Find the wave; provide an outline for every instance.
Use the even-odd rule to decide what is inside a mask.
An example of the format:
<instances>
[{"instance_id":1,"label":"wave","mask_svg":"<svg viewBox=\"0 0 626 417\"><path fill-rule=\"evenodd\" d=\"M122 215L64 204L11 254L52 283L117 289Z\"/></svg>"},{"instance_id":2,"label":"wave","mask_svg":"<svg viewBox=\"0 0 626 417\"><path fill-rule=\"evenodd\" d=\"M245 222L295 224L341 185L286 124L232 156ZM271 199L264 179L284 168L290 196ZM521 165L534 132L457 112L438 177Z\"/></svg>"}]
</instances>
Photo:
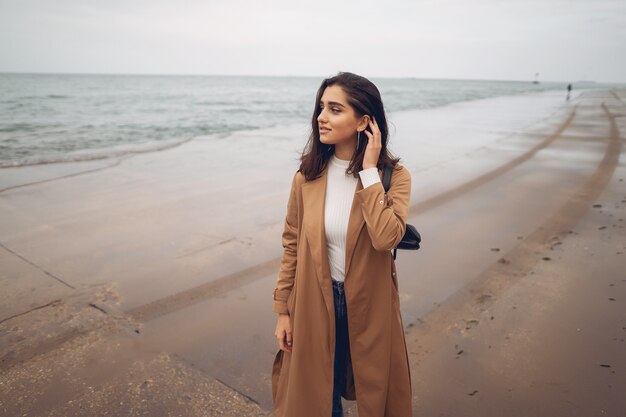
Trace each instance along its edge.
<instances>
[{"instance_id":1,"label":"wave","mask_svg":"<svg viewBox=\"0 0 626 417\"><path fill-rule=\"evenodd\" d=\"M193 137L156 146L153 144L140 148L137 147L129 149L104 149L100 152L94 151L88 154L70 154L62 156L44 157L36 159L31 159L20 161L0 161L0 169L15 168L50 164L82 162L111 159L140 154L162 151L174 148L182 145L194 139Z\"/></svg>"}]
</instances>

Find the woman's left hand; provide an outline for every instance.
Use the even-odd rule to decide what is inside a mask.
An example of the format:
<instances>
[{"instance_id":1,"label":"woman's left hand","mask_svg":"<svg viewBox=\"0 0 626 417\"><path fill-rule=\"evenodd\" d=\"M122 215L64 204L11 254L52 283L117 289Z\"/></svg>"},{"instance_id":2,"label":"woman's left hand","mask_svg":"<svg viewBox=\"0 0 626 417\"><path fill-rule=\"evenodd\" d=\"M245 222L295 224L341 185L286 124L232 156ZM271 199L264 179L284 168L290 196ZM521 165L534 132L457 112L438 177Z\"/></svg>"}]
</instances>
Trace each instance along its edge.
<instances>
[{"instance_id":1,"label":"woman's left hand","mask_svg":"<svg viewBox=\"0 0 626 417\"><path fill-rule=\"evenodd\" d=\"M364 154L363 165L363 169L365 169L377 166L378 161L381 149L382 149L381 133L376 122L374 118L372 117L369 123L369 125L373 133L371 133L366 130L362 131L368 136L368 142Z\"/></svg>"}]
</instances>

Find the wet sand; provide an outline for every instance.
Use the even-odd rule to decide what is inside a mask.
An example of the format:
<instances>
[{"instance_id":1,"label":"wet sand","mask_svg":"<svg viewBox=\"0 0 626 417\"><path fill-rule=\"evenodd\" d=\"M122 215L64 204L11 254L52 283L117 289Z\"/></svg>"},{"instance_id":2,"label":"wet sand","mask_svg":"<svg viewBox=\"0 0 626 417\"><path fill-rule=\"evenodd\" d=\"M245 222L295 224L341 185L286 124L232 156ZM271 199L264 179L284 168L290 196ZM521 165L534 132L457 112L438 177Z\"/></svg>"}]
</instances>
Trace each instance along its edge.
<instances>
[{"instance_id":1,"label":"wet sand","mask_svg":"<svg viewBox=\"0 0 626 417\"><path fill-rule=\"evenodd\" d=\"M610 95L595 93L581 101L572 120L560 139L563 143L543 162L559 169L566 167L566 161L581 167L587 161L594 168L563 179L563 184L571 184L572 188L541 220L535 230L511 232L504 244L493 239L492 249L497 261L417 321L407 333L414 385L414 406L417 414L447 416L515 415L559 416L624 415L626 400L622 394L626 390L626 231L626 164L623 157L626 108L621 101ZM548 191L549 181L542 169L541 186ZM522 174L518 172L513 182L522 181ZM498 205L505 203L506 194L502 193ZM519 192L524 188L508 186ZM531 197L523 192L521 198Z\"/></svg>"},{"instance_id":2,"label":"wet sand","mask_svg":"<svg viewBox=\"0 0 626 417\"><path fill-rule=\"evenodd\" d=\"M276 342L273 338L275 319L270 302L281 250L279 241L289 181L304 129L295 126L240 134L237 155L219 155L220 141L192 142L168 151L117 160L3 171L0 179L1 253L0 363L2 368L0 410L11 415L83 415L84 406L99 415L268 415L271 409L270 368ZM427 111L394 113L392 120L399 130L391 145L413 174L411 221L425 237L419 252L397 252L403 320L411 359L415 415L591 415L625 409L618 393L625 389L624 310L626 245L623 223L626 195L624 162L620 161L626 112L626 92L586 91L570 103L556 105L555 93L486 100ZM346 401L347 415L357 415L355 404ZM228 179L229 168L242 173L242 179ZM279 161L294 161L291 166L280 166Z\"/></svg>"}]
</instances>

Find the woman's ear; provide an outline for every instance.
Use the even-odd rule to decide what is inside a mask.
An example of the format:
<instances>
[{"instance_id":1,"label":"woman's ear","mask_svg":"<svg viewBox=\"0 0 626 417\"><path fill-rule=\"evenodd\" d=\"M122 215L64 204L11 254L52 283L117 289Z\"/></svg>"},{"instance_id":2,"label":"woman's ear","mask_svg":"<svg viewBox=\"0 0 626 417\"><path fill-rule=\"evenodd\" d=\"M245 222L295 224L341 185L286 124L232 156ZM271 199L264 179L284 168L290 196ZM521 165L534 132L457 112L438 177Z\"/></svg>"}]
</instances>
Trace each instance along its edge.
<instances>
[{"instance_id":1,"label":"woman's ear","mask_svg":"<svg viewBox=\"0 0 626 417\"><path fill-rule=\"evenodd\" d=\"M369 127L370 117L369 115L365 115L361 117L359 122L357 126L357 130L361 132Z\"/></svg>"}]
</instances>

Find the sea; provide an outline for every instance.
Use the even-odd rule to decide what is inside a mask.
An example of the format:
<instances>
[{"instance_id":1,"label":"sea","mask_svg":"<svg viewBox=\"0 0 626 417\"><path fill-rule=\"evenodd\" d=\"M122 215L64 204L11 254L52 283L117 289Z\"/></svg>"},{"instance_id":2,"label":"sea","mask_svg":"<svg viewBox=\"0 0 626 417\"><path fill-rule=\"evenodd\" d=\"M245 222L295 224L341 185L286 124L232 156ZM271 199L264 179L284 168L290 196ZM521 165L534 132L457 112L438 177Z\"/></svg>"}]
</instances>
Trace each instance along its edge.
<instances>
[{"instance_id":1,"label":"sea","mask_svg":"<svg viewBox=\"0 0 626 417\"><path fill-rule=\"evenodd\" d=\"M312 116L316 92L324 77L184 75L120 75L0 73L0 168L79 161L116 157L131 153L149 152L179 145L192 140L211 140L218 133L222 138L232 132L299 123L309 124ZM456 102L550 90L561 90L565 93L567 83L547 82L459 80L404 78L370 78L380 90L386 112L437 107ZM605 84L585 83L584 88L605 87ZM574 84L574 90L582 86Z\"/></svg>"}]
</instances>

